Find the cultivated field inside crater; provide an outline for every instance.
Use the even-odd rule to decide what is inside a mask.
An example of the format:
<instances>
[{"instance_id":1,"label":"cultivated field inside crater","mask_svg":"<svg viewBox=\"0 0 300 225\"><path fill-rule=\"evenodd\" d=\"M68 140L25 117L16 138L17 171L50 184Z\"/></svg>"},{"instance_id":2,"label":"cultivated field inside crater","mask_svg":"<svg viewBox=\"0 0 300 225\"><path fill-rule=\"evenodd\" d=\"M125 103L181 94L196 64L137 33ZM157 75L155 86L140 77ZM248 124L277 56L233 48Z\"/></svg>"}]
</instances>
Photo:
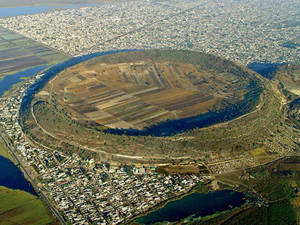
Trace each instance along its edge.
<instances>
[{"instance_id":1,"label":"cultivated field inside crater","mask_svg":"<svg viewBox=\"0 0 300 225\"><path fill-rule=\"evenodd\" d=\"M203 54L194 52L189 54L184 51L142 51L140 52L119 53L115 55L96 58L67 69L53 78L40 93L40 96L51 96L71 114L73 119L83 121L93 121L108 128L135 129L142 129L146 127L150 127L163 121L186 118L212 111L220 110L228 105L243 100L251 80L255 78L252 73L243 70L234 64L215 58L205 58Z\"/></svg>"}]
</instances>

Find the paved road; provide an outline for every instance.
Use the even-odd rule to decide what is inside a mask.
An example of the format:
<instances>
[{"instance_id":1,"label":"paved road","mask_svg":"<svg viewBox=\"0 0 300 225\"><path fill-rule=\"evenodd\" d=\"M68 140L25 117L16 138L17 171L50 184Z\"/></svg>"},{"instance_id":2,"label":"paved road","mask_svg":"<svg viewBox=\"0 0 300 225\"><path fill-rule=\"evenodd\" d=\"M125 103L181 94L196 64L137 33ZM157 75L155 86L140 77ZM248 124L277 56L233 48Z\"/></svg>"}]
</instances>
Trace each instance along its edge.
<instances>
[{"instance_id":1,"label":"paved road","mask_svg":"<svg viewBox=\"0 0 300 225\"><path fill-rule=\"evenodd\" d=\"M51 203L48 199L47 196L46 197L37 185L36 185L34 181L29 174L18 158L15 154L11 147L2 135L1 130L0 133L1 138L5 144L15 160L16 160L17 164L22 170L25 174L27 178L28 181L30 182L37 193L44 201L48 206L60 222L61 224L66 225L67 225L64 219L59 213L56 209Z\"/></svg>"}]
</instances>

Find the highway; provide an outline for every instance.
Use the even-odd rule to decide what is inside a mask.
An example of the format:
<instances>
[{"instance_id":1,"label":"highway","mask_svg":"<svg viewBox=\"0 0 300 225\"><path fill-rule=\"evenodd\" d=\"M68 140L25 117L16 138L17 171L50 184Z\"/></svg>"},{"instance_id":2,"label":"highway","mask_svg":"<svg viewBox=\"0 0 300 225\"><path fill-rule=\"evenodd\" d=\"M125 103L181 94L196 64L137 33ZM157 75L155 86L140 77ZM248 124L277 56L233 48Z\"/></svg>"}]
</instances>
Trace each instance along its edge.
<instances>
[{"instance_id":1,"label":"highway","mask_svg":"<svg viewBox=\"0 0 300 225\"><path fill-rule=\"evenodd\" d=\"M56 209L51 203L47 197L47 195L46 197L37 185L36 185L34 181L29 174L18 158L15 154L11 147L7 142L0 131L0 134L1 138L7 147L17 164L21 169L26 176L27 179L31 184L35 190L42 200L46 203L53 213L55 215L62 225L67 225L66 221L64 219L59 213Z\"/></svg>"}]
</instances>

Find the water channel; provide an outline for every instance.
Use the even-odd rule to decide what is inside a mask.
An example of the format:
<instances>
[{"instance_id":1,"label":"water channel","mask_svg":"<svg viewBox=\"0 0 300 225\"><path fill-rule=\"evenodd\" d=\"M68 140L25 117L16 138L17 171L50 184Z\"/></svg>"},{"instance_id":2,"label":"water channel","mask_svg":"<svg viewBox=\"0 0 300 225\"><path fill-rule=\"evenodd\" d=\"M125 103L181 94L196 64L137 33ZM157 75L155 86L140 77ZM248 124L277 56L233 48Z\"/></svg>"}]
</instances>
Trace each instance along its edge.
<instances>
[{"instance_id":1,"label":"water channel","mask_svg":"<svg viewBox=\"0 0 300 225\"><path fill-rule=\"evenodd\" d=\"M137 223L146 225L164 222L173 222L180 221L188 217L190 217L189 219L197 218L206 216L211 215L217 212L221 212L232 208L241 206L245 201L244 199L245 195L239 192L228 190L222 190L204 194L196 192L186 196L181 199L167 203L164 207L150 213L135 220Z\"/></svg>"}]
</instances>

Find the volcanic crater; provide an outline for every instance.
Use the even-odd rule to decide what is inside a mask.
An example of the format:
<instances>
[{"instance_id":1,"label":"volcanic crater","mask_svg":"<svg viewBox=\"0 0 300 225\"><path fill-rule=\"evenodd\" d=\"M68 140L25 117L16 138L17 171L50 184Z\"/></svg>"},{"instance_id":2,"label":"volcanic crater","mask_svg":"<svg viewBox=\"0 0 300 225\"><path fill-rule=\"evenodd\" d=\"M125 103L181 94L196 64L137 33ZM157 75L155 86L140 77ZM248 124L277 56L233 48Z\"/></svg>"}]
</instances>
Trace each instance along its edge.
<instances>
[{"instance_id":1,"label":"volcanic crater","mask_svg":"<svg viewBox=\"0 0 300 225\"><path fill-rule=\"evenodd\" d=\"M71 114L73 119L80 121L91 121L110 129L133 129L142 130L166 121L182 119L220 110L244 100L249 90L250 83L257 82L257 77L253 72L224 59L198 52L167 50L148 50L142 51L120 53L95 58L69 68L58 74L45 86L40 94L45 96L45 93L51 96Z\"/></svg>"}]
</instances>

